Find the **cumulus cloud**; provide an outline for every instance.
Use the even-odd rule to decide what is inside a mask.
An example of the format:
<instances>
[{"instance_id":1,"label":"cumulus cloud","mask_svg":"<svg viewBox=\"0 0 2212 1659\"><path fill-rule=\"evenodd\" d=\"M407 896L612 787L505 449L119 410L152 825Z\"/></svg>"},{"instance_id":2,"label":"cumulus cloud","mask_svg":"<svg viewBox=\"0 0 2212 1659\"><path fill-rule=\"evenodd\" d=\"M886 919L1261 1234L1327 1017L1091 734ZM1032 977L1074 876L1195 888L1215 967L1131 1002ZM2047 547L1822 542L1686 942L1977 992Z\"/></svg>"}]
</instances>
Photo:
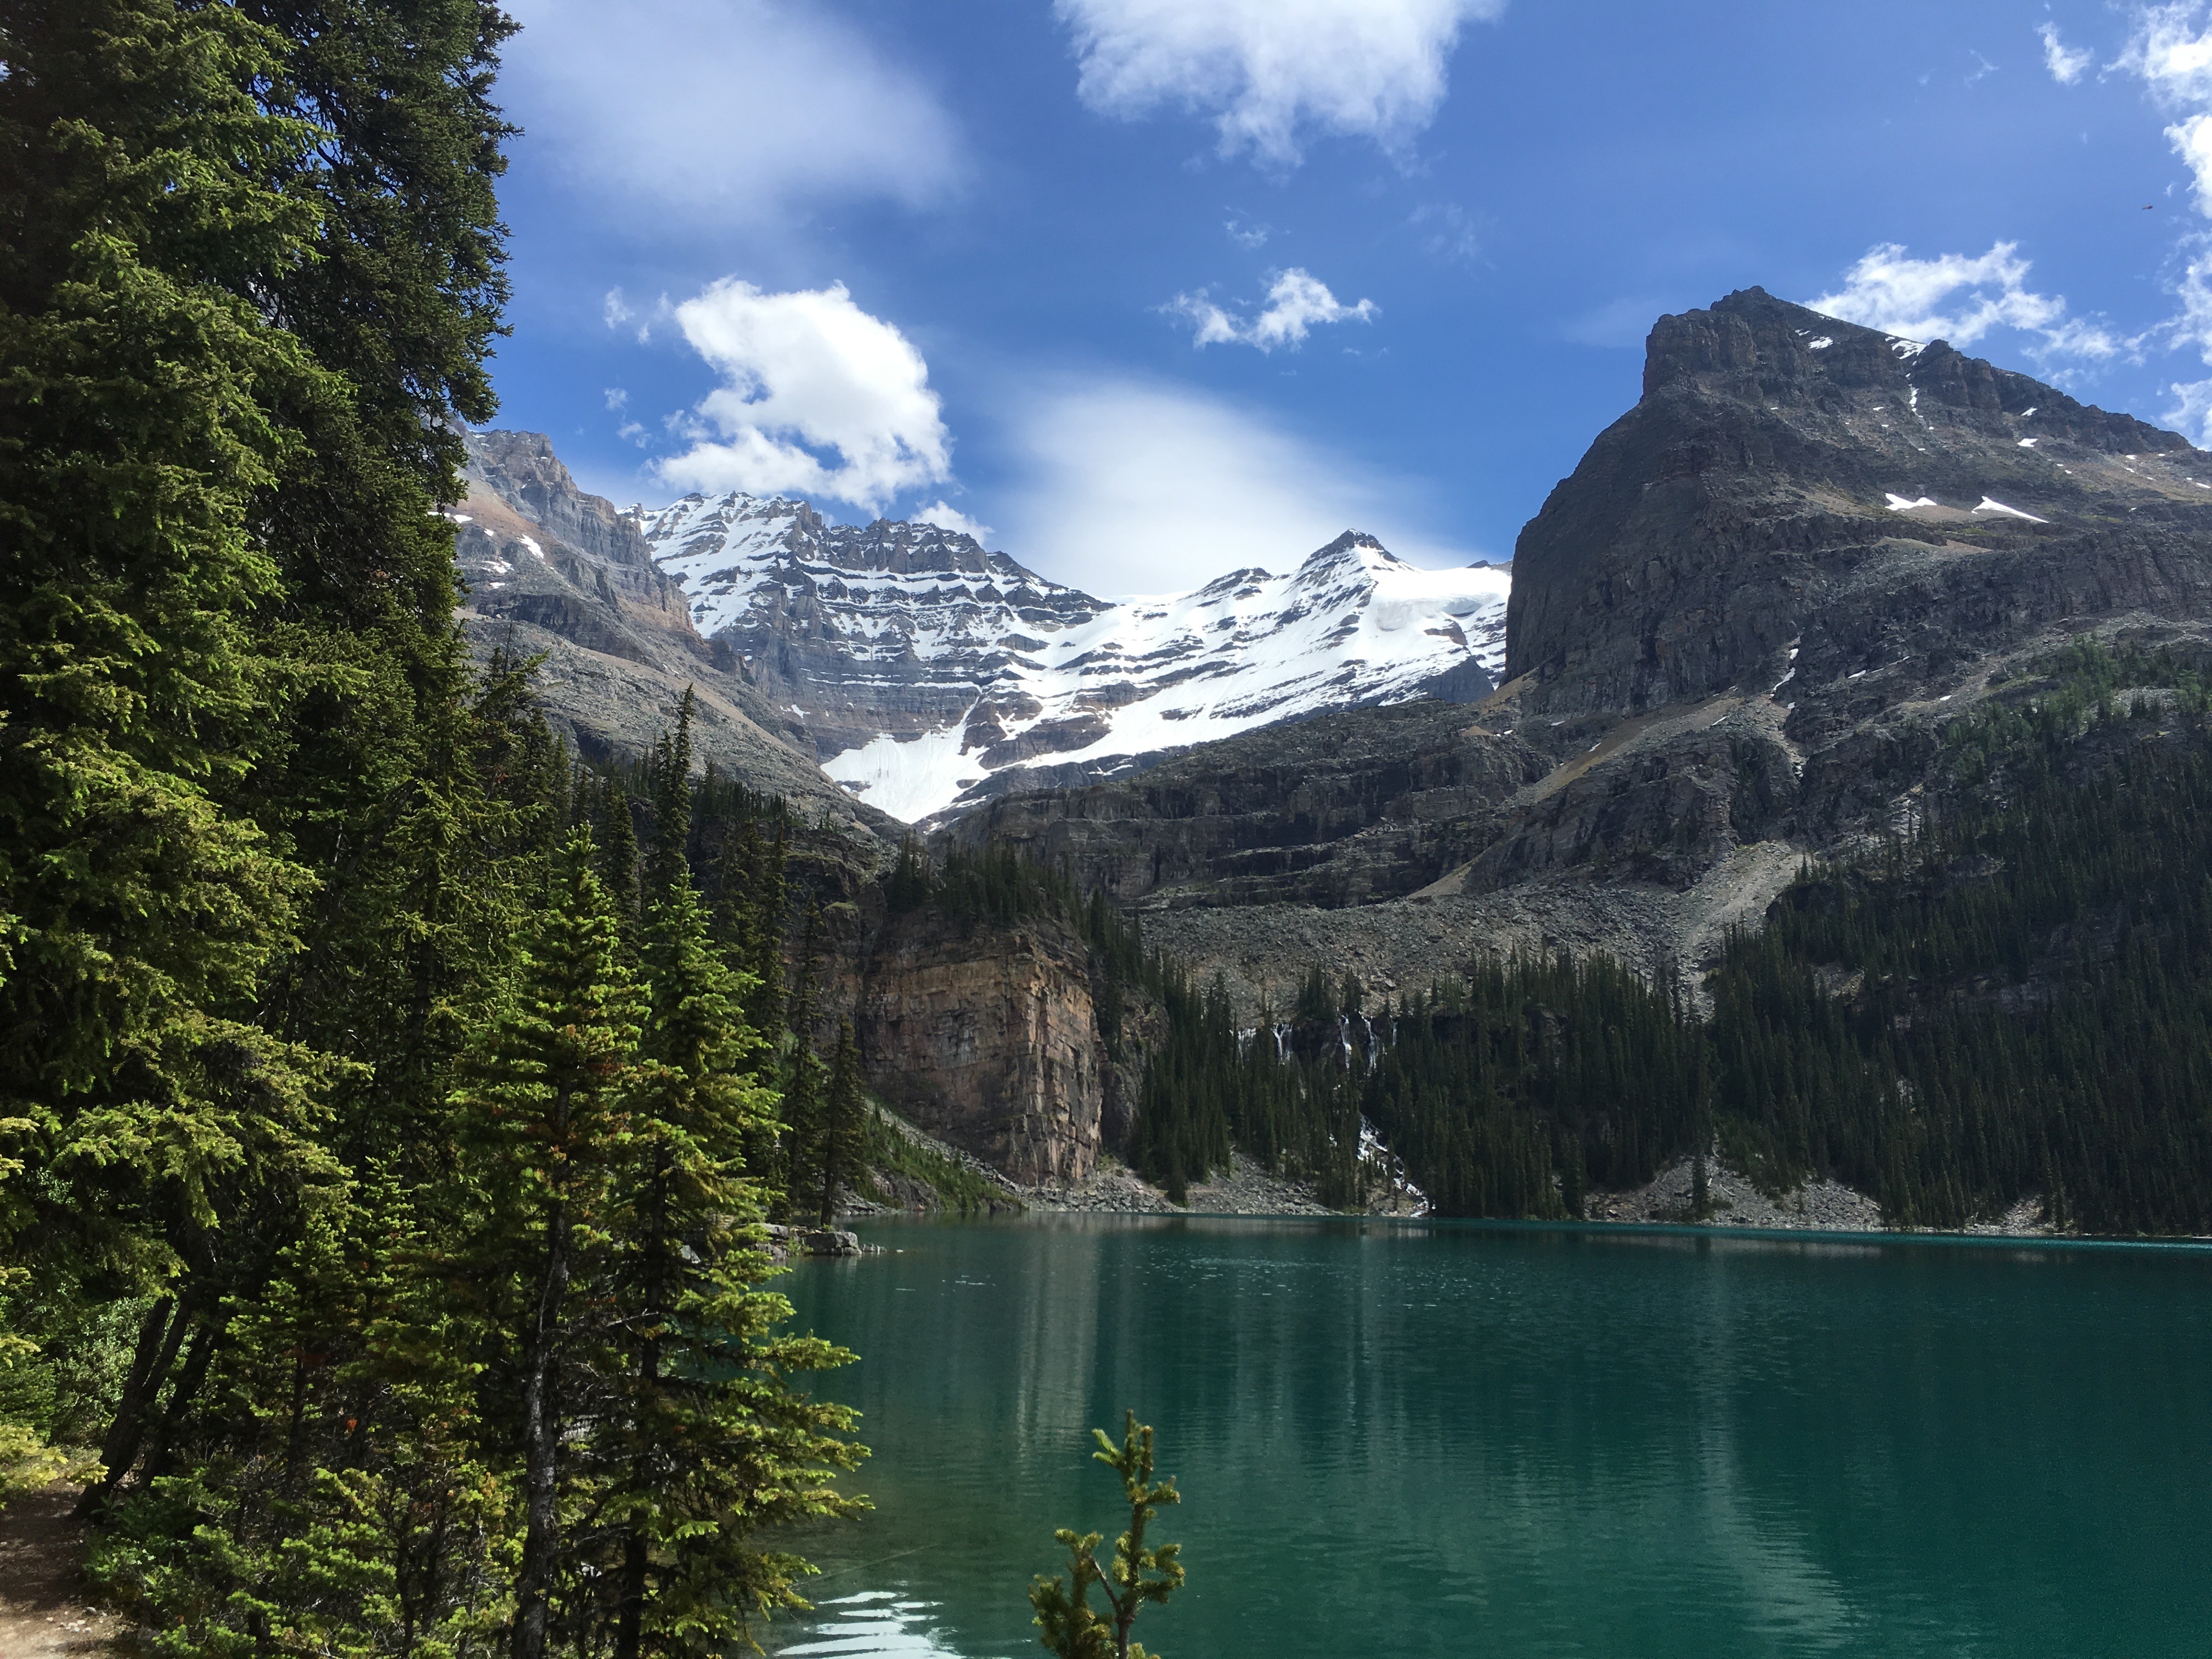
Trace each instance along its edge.
<instances>
[{"instance_id":1,"label":"cumulus cloud","mask_svg":"<svg viewBox=\"0 0 2212 1659\"><path fill-rule=\"evenodd\" d=\"M1108 594L1183 591L1232 568L1258 565L1284 573L1348 527L1370 531L1401 557L1429 565L1465 564L1481 556L1427 534L1408 512L1419 489L1334 453L1237 406L1170 385L1090 380L1047 388L1018 414L1022 483L1000 497L1008 545L1023 561L1054 578Z\"/></svg>"},{"instance_id":2,"label":"cumulus cloud","mask_svg":"<svg viewBox=\"0 0 2212 1659\"><path fill-rule=\"evenodd\" d=\"M2172 384L2167 390L2174 401L2160 416L2173 428L2188 436L2199 448L2212 446L2212 379L2193 382Z\"/></svg>"},{"instance_id":3,"label":"cumulus cloud","mask_svg":"<svg viewBox=\"0 0 2212 1659\"><path fill-rule=\"evenodd\" d=\"M2094 53L2087 48L2069 48L2064 45L2055 23L2045 20L2037 30L2043 42L2046 68L2054 79L2062 84L2070 85L2081 79L2094 62Z\"/></svg>"},{"instance_id":4,"label":"cumulus cloud","mask_svg":"<svg viewBox=\"0 0 2212 1659\"><path fill-rule=\"evenodd\" d=\"M2032 263L2018 256L2016 242L1998 242L1982 255L1944 254L1930 258L1913 258L1901 244L1879 244L1848 270L1842 289L1806 301L1810 309L1888 333L1923 341L1942 338L1960 346L1971 344L2000 325L2035 336L2028 355L2037 359L2105 360L2130 353L2139 343L2116 336L2100 323L2068 315L2064 297L2039 294L2026 286Z\"/></svg>"},{"instance_id":5,"label":"cumulus cloud","mask_svg":"<svg viewBox=\"0 0 2212 1659\"><path fill-rule=\"evenodd\" d=\"M1137 119L1166 105L1212 118L1224 156L1249 152L1265 167L1279 169L1297 165L1310 134L1365 137L1398 155L1433 117L1446 94L1446 65L1466 21L1495 19L1505 0L1055 0L1055 12L1072 29L1079 66L1079 95L1094 111Z\"/></svg>"},{"instance_id":6,"label":"cumulus cloud","mask_svg":"<svg viewBox=\"0 0 2212 1659\"><path fill-rule=\"evenodd\" d=\"M1377 310L1368 298L1349 307L1339 302L1326 285L1300 267L1279 272L1272 283L1263 308L1248 322L1212 301L1205 289L1177 295L1160 309L1192 325L1194 344L1237 343L1252 345L1265 353L1280 347L1297 349L1316 325L1352 320L1369 321Z\"/></svg>"},{"instance_id":7,"label":"cumulus cloud","mask_svg":"<svg viewBox=\"0 0 2212 1659\"><path fill-rule=\"evenodd\" d=\"M818 9L784 0L513 0L509 9L525 26L505 49L501 93L534 145L546 147L567 174L614 198L657 213L673 209L714 216L701 224L761 224L834 198L874 198L921 207L939 199L957 185L963 168L957 128L928 87L878 52L866 37Z\"/></svg>"},{"instance_id":8,"label":"cumulus cloud","mask_svg":"<svg viewBox=\"0 0 2212 1659\"><path fill-rule=\"evenodd\" d=\"M967 535L980 542L985 542L994 534L993 528L963 514L941 499L929 506L915 511L909 516L913 521L929 524L947 531Z\"/></svg>"},{"instance_id":9,"label":"cumulus cloud","mask_svg":"<svg viewBox=\"0 0 2212 1659\"><path fill-rule=\"evenodd\" d=\"M2200 212L2212 213L2212 28L2200 27L2202 6L2194 0L2150 7L2138 12L2136 27L2118 65L2142 77L2156 104L2179 118L2165 130L2169 143L2190 168L2197 184L2197 204Z\"/></svg>"},{"instance_id":10,"label":"cumulus cloud","mask_svg":"<svg viewBox=\"0 0 2212 1659\"><path fill-rule=\"evenodd\" d=\"M769 293L735 278L724 278L672 309L685 339L722 377L723 383L678 422L675 429L691 447L655 465L661 479L676 487L827 497L879 513L896 495L949 478L951 441L921 356L895 326L861 310L841 283L819 290Z\"/></svg>"}]
</instances>

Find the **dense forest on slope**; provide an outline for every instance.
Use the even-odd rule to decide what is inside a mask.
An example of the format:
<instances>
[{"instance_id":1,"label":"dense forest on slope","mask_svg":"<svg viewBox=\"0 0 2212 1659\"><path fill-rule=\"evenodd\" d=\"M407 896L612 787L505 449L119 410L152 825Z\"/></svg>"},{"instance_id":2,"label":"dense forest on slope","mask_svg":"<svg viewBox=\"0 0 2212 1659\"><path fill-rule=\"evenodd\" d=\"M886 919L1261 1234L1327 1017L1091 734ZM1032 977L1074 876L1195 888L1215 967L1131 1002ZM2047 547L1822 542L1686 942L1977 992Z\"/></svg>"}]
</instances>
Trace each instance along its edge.
<instances>
[{"instance_id":1,"label":"dense forest on slope","mask_svg":"<svg viewBox=\"0 0 2212 1659\"><path fill-rule=\"evenodd\" d=\"M1443 1214L1540 1217L1578 1214L1587 1189L1636 1186L1670 1160L1713 1148L1776 1192L1826 1175L1875 1194L1895 1224L1956 1226L2036 1198L2053 1224L2102 1234L2212 1232L2212 789L2207 691L2191 667L2158 653L2081 646L2050 664L2041 695L1991 704L1942 728L1950 782L1923 802L1916 823L1875 847L1803 871L1757 930L1734 937L1710 981L1710 1018L1602 958L1488 961L1368 1018L1350 993L1336 1006L1318 969L1280 1030L1239 1035L1221 1013L1179 1024L1176 1086L1149 1094L1134 1159L1163 1179L1197 1178L1238 1141L1274 1166L1323 1175L1356 1110L1376 1127Z\"/></svg>"},{"instance_id":2,"label":"dense forest on slope","mask_svg":"<svg viewBox=\"0 0 2212 1659\"><path fill-rule=\"evenodd\" d=\"M81 1473L100 1579L174 1654L721 1653L791 1595L805 1565L757 1541L760 1526L852 1509L829 1480L857 1460L846 1416L798 1387L837 1351L781 1333L759 1219L774 1208L814 1217L863 1138L848 1041L822 1060L784 964L786 821L779 805L690 771L682 725L627 776L578 772L532 708L528 662L472 664L454 628L460 424L492 413L485 362L506 294L495 191L507 132L490 94L507 18L485 0L66 0L0 10L0 1446L10 1481Z\"/></svg>"}]
</instances>

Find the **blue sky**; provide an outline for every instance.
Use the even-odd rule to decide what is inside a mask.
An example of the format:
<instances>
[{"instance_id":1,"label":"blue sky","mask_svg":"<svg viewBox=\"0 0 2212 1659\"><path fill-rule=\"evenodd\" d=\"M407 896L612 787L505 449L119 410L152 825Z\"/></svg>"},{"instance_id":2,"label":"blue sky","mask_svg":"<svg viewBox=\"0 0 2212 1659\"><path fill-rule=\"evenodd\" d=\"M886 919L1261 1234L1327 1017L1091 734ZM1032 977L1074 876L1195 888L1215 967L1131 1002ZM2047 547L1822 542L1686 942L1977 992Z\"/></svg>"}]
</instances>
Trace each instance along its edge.
<instances>
[{"instance_id":1,"label":"blue sky","mask_svg":"<svg viewBox=\"0 0 2212 1659\"><path fill-rule=\"evenodd\" d=\"M1687 0L518 0L502 96L521 126L505 191L515 299L495 368L504 424L545 431L586 485L627 502L733 487L806 495L836 518L929 515L988 527L985 539L1048 575L1106 594L1185 588L1243 563L1282 569L1349 526L1425 565L1510 557L1515 534L1602 428L1634 403L1650 322L1752 283L1896 331L1924 332L2203 438L2212 402L2212 16L2202 6L1856 0L1850 6Z\"/></svg>"}]
</instances>

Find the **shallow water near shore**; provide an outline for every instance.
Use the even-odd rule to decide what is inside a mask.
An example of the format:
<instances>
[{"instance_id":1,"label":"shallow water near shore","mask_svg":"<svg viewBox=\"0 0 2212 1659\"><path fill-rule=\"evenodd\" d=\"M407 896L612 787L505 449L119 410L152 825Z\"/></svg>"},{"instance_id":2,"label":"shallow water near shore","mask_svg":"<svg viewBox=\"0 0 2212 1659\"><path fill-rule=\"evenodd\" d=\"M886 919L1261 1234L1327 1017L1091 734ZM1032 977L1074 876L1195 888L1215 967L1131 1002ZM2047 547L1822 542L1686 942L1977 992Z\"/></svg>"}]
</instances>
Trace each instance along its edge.
<instances>
[{"instance_id":1,"label":"shallow water near shore","mask_svg":"<svg viewBox=\"0 0 2212 1659\"><path fill-rule=\"evenodd\" d=\"M789 1540L821 1565L816 1619L773 1627L770 1651L809 1658L1039 1654L1024 1594L1030 1573L1054 1570L1054 1527L1119 1531L1114 1477L1088 1460L1090 1426L1119 1427L1125 1404L1158 1428L1162 1466L1188 1494L1155 1530L1185 1545L1188 1588L1138 1622L1139 1639L1175 1659L1490 1654L1663 1659L1737 1656L2175 1656L2212 1651L2212 1250L1373 1221L1063 1217L961 1225L883 1219L860 1227L886 1255L802 1263L781 1283L808 1327L862 1353L822 1391L860 1407L872 1455L854 1482L878 1506L860 1523Z\"/></svg>"}]
</instances>

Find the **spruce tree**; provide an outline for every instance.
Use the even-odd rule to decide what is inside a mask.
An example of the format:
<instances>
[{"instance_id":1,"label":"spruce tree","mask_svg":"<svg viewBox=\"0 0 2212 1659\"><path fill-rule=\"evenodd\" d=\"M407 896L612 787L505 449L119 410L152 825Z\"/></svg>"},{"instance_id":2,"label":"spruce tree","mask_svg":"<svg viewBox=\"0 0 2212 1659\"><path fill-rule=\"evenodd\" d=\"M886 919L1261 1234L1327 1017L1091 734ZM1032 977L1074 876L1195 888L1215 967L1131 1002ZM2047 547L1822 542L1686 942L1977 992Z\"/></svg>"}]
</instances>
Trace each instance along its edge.
<instances>
[{"instance_id":1,"label":"spruce tree","mask_svg":"<svg viewBox=\"0 0 2212 1659\"><path fill-rule=\"evenodd\" d=\"M1160 1507L1182 1501L1172 1478L1154 1483L1154 1431L1126 1412L1124 1439L1118 1448L1102 1429L1091 1431L1098 1449L1091 1456L1120 1476L1130 1512L1128 1528L1115 1539L1111 1565L1101 1568L1095 1554L1103 1535L1058 1528L1054 1537L1068 1553L1069 1572L1066 1577L1035 1577L1030 1594L1042 1644L1060 1659L1146 1659L1146 1649L1131 1642L1131 1627L1146 1604L1162 1604L1186 1581L1178 1544L1147 1545L1145 1534ZM1088 1604L1091 1587L1100 1588L1108 1605L1103 1613Z\"/></svg>"},{"instance_id":2,"label":"spruce tree","mask_svg":"<svg viewBox=\"0 0 2212 1659\"><path fill-rule=\"evenodd\" d=\"M521 1483L523 1534L508 1647L514 1659L544 1659L566 1605L576 1563L566 1499L573 1490L571 1429L605 1412L611 1381L623 1368L618 1325L605 1297L619 1181L635 1155L637 1048L646 1008L623 956L613 907L593 870L595 851L588 830L580 827L564 850L561 887L523 940L513 994L489 1025L454 1098L467 1239L459 1257L494 1344L490 1381L506 1395Z\"/></svg>"},{"instance_id":3,"label":"spruce tree","mask_svg":"<svg viewBox=\"0 0 2212 1659\"><path fill-rule=\"evenodd\" d=\"M682 872L651 915L652 1011L629 1159L619 1188L614 1297L631 1352L619 1401L605 1415L603 1511L619 1523L620 1552L592 1581L613 1588L611 1653L629 1659L641 1653L718 1655L750 1640L753 1618L803 1604L793 1587L805 1564L754 1541L759 1528L852 1513L860 1505L825 1484L836 1470L853 1468L862 1452L841 1437L854 1420L847 1409L804 1399L784 1379L852 1358L817 1340L775 1334L789 1304L760 1286L772 1271L758 1226L766 1195L743 1168L748 1133L774 1116L774 1096L744 1073L744 1059L763 1040L743 1023L738 980L710 943L703 908Z\"/></svg>"},{"instance_id":4,"label":"spruce tree","mask_svg":"<svg viewBox=\"0 0 2212 1659\"><path fill-rule=\"evenodd\" d=\"M856 1040L851 1019L842 1019L825 1099L820 1156L819 1225L828 1229L835 1220L836 1197L841 1187L856 1183L862 1172L865 1155L866 1107Z\"/></svg>"}]
</instances>

